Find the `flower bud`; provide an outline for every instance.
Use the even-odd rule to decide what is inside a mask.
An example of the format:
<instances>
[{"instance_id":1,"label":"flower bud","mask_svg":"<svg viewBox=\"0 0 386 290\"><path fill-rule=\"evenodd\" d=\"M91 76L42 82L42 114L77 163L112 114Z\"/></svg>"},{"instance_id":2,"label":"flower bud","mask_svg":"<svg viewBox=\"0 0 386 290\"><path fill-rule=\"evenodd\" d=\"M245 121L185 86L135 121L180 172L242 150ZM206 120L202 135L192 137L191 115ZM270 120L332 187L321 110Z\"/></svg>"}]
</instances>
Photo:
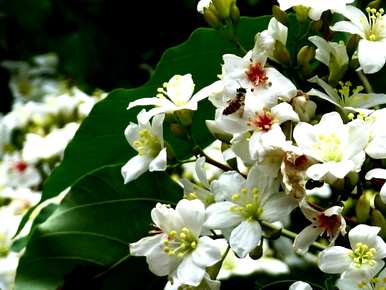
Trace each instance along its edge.
<instances>
[{"instance_id":1,"label":"flower bud","mask_svg":"<svg viewBox=\"0 0 386 290\"><path fill-rule=\"evenodd\" d=\"M384 240L386 237L386 220L382 213L379 210L375 209L374 209L371 214L370 221L371 221L371 225L377 226L381 228L381 230L379 233L379 234Z\"/></svg>"},{"instance_id":2,"label":"flower bud","mask_svg":"<svg viewBox=\"0 0 386 290\"><path fill-rule=\"evenodd\" d=\"M302 74L306 77L310 77L312 74L312 70L310 64L310 63L313 59L315 56L315 49L312 47L305 45L307 46L303 46L299 51L297 55L297 61L300 66L301 66Z\"/></svg>"},{"instance_id":3,"label":"flower bud","mask_svg":"<svg viewBox=\"0 0 386 290\"><path fill-rule=\"evenodd\" d=\"M305 22L308 18L309 8L301 5L297 5L299 6L295 6L294 8L296 15L297 20L301 23Z\"/></svg>"},{"instance_id":4,"label":"flower bud","mask_svg":"<svg viewBox=\"0 0 386 290\"><path fill-rule=\"evenodd\" d=\"M360 197L357 202L355 209L357 219L358 223L365 223L368 219L370 216L370 200L368 194L367 195L365 191Z\"/></svg>"},{"instance_id":5,"label":"flower bud","mask_svg":"<svg viewBox=\"0 0 386 290\"><path fill-rule=\"evenodd\" d=\"M288 16L283 10L282 11L278 5L273 5L272 8L272 13L275 19L284 25L286 25L288 21Z\"/></svg>"},{"instance_id":6,"label":"flower bud","mask_svg":"<svg viewBox=\"0 0 386 290\"><path fill-rule=\"evenodd\" d=\"M212 2L216 10L216 14L222 19L226 19L230 17L230 13L231 7L234 3L234 0L212 0Z\"/></svg>"},{"instance_id":7,"label":"flower bud","mask_svg":"<svg viewBox=\"0 0 386 290\"><path fill-rule=\"evenodd\" d=\"M231 7L230 12L230 17L233 23L238 23L240 19L240 11L235 2L234 2Z\"/></svg>"},{"instance_id":8,"label":"flower bud","mask_svg":"<svg viewBox=\"0 0 386 290\"><path fill-rule=\"evenodd\" d=\"M187 127L191 126L192 122L193 115L193 111L185 109L181 110L179 110L174 112L175 115L179 121L182 126Z\"/></svg>"},{"instance_id":9,"label":"flower bud","mask_svg":"<svg viewBox=\"0 0 386 290\"><path fill-rule=\"evenodd\" d=\"M379 210L385 215L386 215L386 205L382 200L382 199L379 194L375 196L374 202L375 208Z\"/></svg>"},{"instance_id":10,"label":"flower bud","mask_svg":"<svg viewBox=\"0 0 386 290\"><path fill-rule=\"evenodd\" d=\"M218 29L222 27L222 25L221 21L217 15L215 9L207 8L208 9L204 9L204 13L203 13L205 21L212 27L216 29Z\"/></svg>"},{"instance_id":11,"label":"flower bud","mask_svg":"<svg viewBox=\"0 0 386 290\"><path fill-rule=\"evenodd\" d=\"M250 258L253 258L251 259L256 260L262 257L263 253L263 248L262 243L259 245L249 253Z\"/></svg>"},{"instance_id":12,"label":"flower bud","mask_svg":"<svg viewBox=\"0 0 386 290\"><path fill-rule=\"evenodd\" d=\"M303 94L297 96L292 99L292 104L293 108L297 114L298 114L301 121L305 122L309 122L314 118L317 106L316 103L310 100L308 95L307 95L303 93Z\"/></svg>"},{"instance_id":13,"label":"flower bud","mask_svg":"<svg viewBox=\"0 0 386 290\"><path fill-rule=\"evenodd\" d=\"M290 62L290 54L288 50L284 44L279 41L275 41L273 55L274 59L278 61L281 64L287 66L289 66Z\"/></svg>"},{"instance_id":14,"label":"flower bud","mask_svg":"<svg viewBox=\"0 0 386 290\"><path fill-rule=\"evenodd\" d=\"M314 21L312 22L311 27L312 32L318 32L322 29L323 25L323 20L319 19L321 20Z\"/></svg>"},{"instance_id":15,"label":"flower bud","mask_svg":"<svg viewBox=\"0 0 386 290\"><path fill-rule=\"evenodd\" d=\"M173 134L174 135L179 138L184 139L186 139L187 134L187 130L182 126L179 124L175 123L171 123L170 125L170 129Z\"/></svg>"}]
</instances>

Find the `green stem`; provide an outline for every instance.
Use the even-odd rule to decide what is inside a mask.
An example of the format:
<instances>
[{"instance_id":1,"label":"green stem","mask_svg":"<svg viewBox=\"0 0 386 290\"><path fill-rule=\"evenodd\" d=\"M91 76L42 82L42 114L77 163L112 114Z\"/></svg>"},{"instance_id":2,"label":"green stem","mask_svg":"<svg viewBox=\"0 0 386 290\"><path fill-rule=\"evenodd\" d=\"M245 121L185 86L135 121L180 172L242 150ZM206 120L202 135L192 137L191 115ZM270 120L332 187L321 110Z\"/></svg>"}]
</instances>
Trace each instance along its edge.
<instances>
[{"instance_id":1,"label":"green stem","mask_svg":"<svg viewBox=\"0 0 386 290\"><path fill-rule=\"evenodd\" d=\"M281 230L281 234L291 239L295 239L297 235L297 233L295 233L285 228L281 228L275 225L262 221L261 220L261 224L266 227L273 230L277 231ZM323 250L327 248L326 246L318 242L314 242L310 245L320 250Z\"/></svg>"},{"instance_id":2,"label":"green stem","mask_svg":"<svg viewBox=\"0 0 386 290\"><path fill-rule=\"evenodd\" d=\"M360 71L356 71L356 72L358 76L365 88L368 94L369 93L374 93L374 91L366 75L364 74L362 70L358 70Z\"/></svg>"}]
</instances>

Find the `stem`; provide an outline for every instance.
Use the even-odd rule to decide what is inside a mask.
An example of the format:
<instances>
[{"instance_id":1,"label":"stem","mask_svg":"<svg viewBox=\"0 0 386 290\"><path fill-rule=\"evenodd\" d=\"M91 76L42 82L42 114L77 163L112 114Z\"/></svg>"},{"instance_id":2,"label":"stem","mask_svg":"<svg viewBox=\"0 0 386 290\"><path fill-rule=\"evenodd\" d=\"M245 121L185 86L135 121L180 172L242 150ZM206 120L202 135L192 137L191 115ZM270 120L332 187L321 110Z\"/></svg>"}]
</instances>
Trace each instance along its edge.
<instances>
[{"instance_id":1,"label":"stem","mask_svg":"<svg viewBox=\"0 0 386 290\"><path fill-rule=\"evenodd\" d=\"M368 94L369 93L374 93L374 91L367 77L363 72L361 69L360 71L356 71L356 72L358 76L365 88Z\"/></svg>"},{"instance_id":2,"label":"stem","mask_svg":"<svg viewBox=\"0 0 386 290\"><path fill-rule=\"evenodd\" d=\"M295 233L285 228L281 228L269 223L262 221L261 220L261 224L266 227L277 231L281 229L281 231L282 235L292 239L295 239L297 235L297 233ZM326 246L318 242L314 242L310 245L320 250L323 250L327 248Z\"/></svg>"},{"instance_id":3,"label":"stem","mask_svg":"<svg viewBox=\"0 0 386 290\"><path fill-rule=\"evenodd\" d=\"M243 54L246 54L248 52L243 46L240 42L238 38L235 33L233 24L228 18L226 21L226 26L224 30L229 40L233 42Z\"/></svg>"},{"instance_id":4,"label":"stem","mask_svg":"<svg viewBox=\"0 0 386 290\"><path fill-rule=\"evenodd\" d=\"M187 163L192 163L196 161L196 159L187 159L189 160L184 160L177 162L174 164L169 165L168 168L174 168Z\"/></svg>"}]
</instances>

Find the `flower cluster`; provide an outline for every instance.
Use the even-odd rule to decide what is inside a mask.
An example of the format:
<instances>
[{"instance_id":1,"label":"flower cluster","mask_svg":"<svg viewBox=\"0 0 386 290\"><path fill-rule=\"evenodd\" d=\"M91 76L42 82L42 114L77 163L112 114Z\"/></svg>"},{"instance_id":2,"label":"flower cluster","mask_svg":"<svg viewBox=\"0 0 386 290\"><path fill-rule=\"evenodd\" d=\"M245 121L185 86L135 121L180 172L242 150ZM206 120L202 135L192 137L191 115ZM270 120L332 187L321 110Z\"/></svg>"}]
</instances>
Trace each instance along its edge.
<instances>
[{"instance_id":1,"label":"flower cluster","mask_svg":"<svg viewBox=\"0 0 386 290\"><path fill-rule=\"evenodd\" d=\"M286 227L291 228L290 213L296 210L304 216L305 226L295 237L293 247L299 253L306 253L311 246L321 249L318 265L323 272L341 274L336 284L339 289L383 289L385 272L382 271L386 254L384 209L375 204L386 203L386 186L380 187L386 178L386 169L381 168L386 155L386 133L384 126L386 95L374 92L365 74L377 73L385 63L385 17L382 9L366 8L367 16L357 8L350 5L354 1L279 1L282 17L271 18L266 30L257 33L254 47L242 55L224 54L220 79L195 93L194 77L190 74L174 76L155 92L155 97L136 100L130 103L128 108L149 105L155 106L147 112L144 108L138 116L138 124L130 123L124 133L128 142L139 153L121 168L125 183L135 180L146 171L165 171L174 155L163 136L164 121L171 116L179 122L179 127L189 130L194 112L200 108L199 101L208 99L215 108L214 118L206 120L207 128L223 145L222 160L214 160L201 149L195 151L197 181L182 179L180 184L184 189L184 196L173 209L170 205L157 204L151 213L154 227L149 236L129 245L132 256L146 256L150 271L159 276L168 276L169 282L165 289L181 289L186 286L201 289L218 289L217 274L223 260L216 239L225 238L231 251L239 258L253 257L262 247L264 240L274 238L272 232L291 237ZM308 45L300 48L294 59L287 47L288 30L283 19L284 11L296 6L297 21L322 24L330 32L328 37L309 29L306 34ZM341 41L331 41L334 30L359 36L358 41L349 48ZM214 11L221 12L219 1L199 1L198 10L207 16ZM222 170L209 179L205 170L206 163L217 166ZM332 13L339 13L343 21L323 23ZM297 282L289 289L312 289L305 282ZM353 67L357 78L348 73ZM228 1L231 9L236 1ZM296 65L297 75L290 67Z\"/></svg>"},{"instance_id":2,"label":"flower cluster","mask_svg":"<svg viewBox=\"0 0 386 290\"><path fill-rule=\"evenodd\" d=\"M60 161L65 148L74 135L80 123L88 114L93 106L105 94L99 93L94 96L89 96L75 87L70 86L63 80L56 76L57 57L51 54L34 57L31 64L23 62L4 61L3 65L12 72L10 87L15 98L11 112L0 117L0 219L7 222L0 222L0 288L5 290L11 289L20 254L11 250L12 239L25 212L40 201L43 181ZM17 237L19 238L28 233L28 227ZM36 216L39 210L38 208L32 216ZM33 223L31 218L29 224Z\"/></svg>"}]
</instances>

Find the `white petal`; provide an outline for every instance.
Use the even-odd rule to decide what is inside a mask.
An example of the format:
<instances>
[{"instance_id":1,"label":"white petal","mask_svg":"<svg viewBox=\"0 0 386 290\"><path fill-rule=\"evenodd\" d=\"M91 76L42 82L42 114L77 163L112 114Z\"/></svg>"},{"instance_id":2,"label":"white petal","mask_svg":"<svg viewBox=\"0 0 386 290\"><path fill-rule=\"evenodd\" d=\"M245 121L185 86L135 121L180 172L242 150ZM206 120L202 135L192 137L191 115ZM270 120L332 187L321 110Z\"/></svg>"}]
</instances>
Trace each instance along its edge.
<instances>
[{"instance_id":1,"label":"white petal","mask_svg":"<svg viewBox=\"0 0 386 290\"><path fill-rule=\"evenodd\" d=\"M226 200L225 202L218 202L209 206L206 210L207 214L207 219L204 225L212 229L220 229L224 228L233 227L240 223L242 220L241 216L232 212L231 209L235 204Z\"/></svg>"},{"instance_id":2,"label":"white petal","mask_svg":"<svg viewBox=\"0 0 386 290\"><path fill-rule=\"evenodd\" d=\"M286 121L290 120L295 122L299 122L299 118L298 115L293 109L291 105L285 102L283 102L271 108L271 112L274 117L278 122L280 124Z\"/></svg>"},{"instance_id":3,"label":"white petal","mask_svg":"<svg viewBox=\"0 0 386 290\"><path fill-rule=\"evenodd\" d=\"M300 203L299 204L300 210L301 210L303 214L309 221L314 222L316 217L320 214L320 212L311 207L306 200L307 199L302 199Z\"/></svg>"},{"instance_id":4,"label":"white petal","mask_svg":"<svg viewBox=\"0 0 386 290\"><path fill-rule=\"evenodd\" d=\"M380 227L370 226L363 224L359 224L351 230L350 231L348 235L349 236L350 244L352 249L355 249L357 243L363 243L369 246L372 246L375 242L377 237L380 230Z\"/></svg>"},{"instance_id":5,"label":"white petal","mask_svg":"<svg viewBox=\"0 0 386 290\"><path fill-rule=\"evenodd\" d=\"M386 182L382 187L380 191L380 195L381 199L385 204L386 202Z\"/></svg>"},{"instance_id":6,"label":"white petal","mask_svg":"<svg viewBox=\"0 0 386 290\"><path fill-rule=\"evenodd\" d=\"M149 255L152 251L156 249L157 247L162 246L161 240L162 236L162 234L158 234L158 235L151 236L149 237L145 237L138 241L130 244L130 255L135 256L145 256Z\"/></svg>"},{"instance_id":7,"label":"white petal","mask_svg":"<svg viewBox=\"0 0 386 290\"><path fill-rule=\"evenodd\" d=\"M144 106L149 105L158 106L162 106L163 102L162 99L155 97L151 98L144 98L138 99L132 102L130 102L127 109L130 109L137 106Z\"/></svg>"},{"instance_id":8,"label":"white petal","mask_svg":"<svg viewBox=\"0 0 386 290\"><path fill-rule=\"evenodd\" d=\"M128 142L131 146L132 148L134 144L133 144L139 137L138 133L140 129L139 125L138 125L134 123L130 123L126 128L124 133L126 138Z\"/></svg>"},{"instance_id":9,"label":"white petal","mask_svg":"<svg viewBox=\"0 0 386 290\"><path fill-rule=\"evenodd\" d=\"M306 175L310 178L314 180L320 180L324 178L327 174L328 173L330 168L328 163L323 163L325 164L315 164L309 167L306 172Z\"/></svg>"},{"instance_id":10,"label":"white petal","mask_svg":"<svg viewBox=\"0 0 386 290\"><path fill-rule=\"evenodd\" d=\"M376 251L376 255L375 253L374 259L384 259L386 256L386 244L381 237L377 236L375 240L375 244L374 247Z\"/></svg>"},{"instance_id":11,"label":"white petal","mask_svg":"<svg viewBox=\"0 0 386 290\"><path fill-rule=\"evenodd\" d=\"M371 157L375 159L385 159L386 157L386 135L383 134L379 132L376 132L376 134L372 139L367 146L365 150L367 154Z\"/></svg>"},{"instance_id":12,"label":"white petal","mask_svg":"<svg viewBox=\"0 0 386 290\"><path fill-rule=\"evenodd\" d=\"M329 162L324 164L327 165L328 165L328 169L330 174L339 179L341 179L345 177L349 172L354 171L356 167L353 161L349 160L343 160L345 161L337 162Z\"/></svg>"},{"instance_id":13,"label":"white petal","mask_svg":"<svg viewBox=\"0 0 386 290\"><path fill-rule=\"evenodd\" d=\"M288 32L288 28L284 25L278 21L273 17L272 17L269 23L268 27L268 31L271 36L276 40L281 42L284 46L286 44L287 40Z\"/></svg>"},{"instance_id":14,"label":"white petal","mask_svg":"<svg viewBox=\"0 0 386 290\"><path fill-rule=\"evenodd\" d=\"M321 228L313 224L311 224L303 229L296 237L294 241L294 245L293 245L295 250L300 250L304 252L306 252L311 244L314 242L323 231Z\"/></svg>"},{"instance_id":15,"label":"white petal","mask_svg":"<svg viewBox=\"0 0 386 290\"><path fill-rule=\"evenodd\" d=\"M124 179L124 183L126 184L136 179L148 170L151 159L146 156L143 156L137 155L132 158L122 167L121 172L122 175Z\"/></svg>"},{"instance_id":16,"label":"white petal","mask_svg":"<svg viewBox=\"0 0 386 290\"><path fill-rule=\"evenodd\" d=\"M333 246L322 251L320 254L319 268L324 272L333 274L336 273L341 273L345 271L350 265L352 261L349 255L352 251L343 247L339 246Z\"/></svg>"},{"instance_id":17,"label":"white petal","mask_svg":"<svg viewBox=\"0 0 386 290\"><path fill-rule=\"evenodd\" d=\"M201 183L207 188L209 188L209 184L206 173L205 168L205 157L199 157L196 161L195 166L195 170L198 178Z\"/></svg>"},{"instance_id":18,"label":"white petal","mask_svg":"<svg viewBox=\"0 0 386 290\"><path fill-rule=\"evenodd\" d=\"M262 205L263 209L261 216L262 219L269 222L280 221L286 219L292 210L297 207L297 203L288 196L284 194L273 194L267 198L267 201Z\"/></svg>"},{"instance_id":19,"label":"white petal","mask_svg":"<svg viewBox=\"0 0 386 290\"><path fill-rule=\"evenodd\" d=\"M198 286L204 277L205 273L205 268L200 267L194 263L191 255L188 256L183 258L182 262L179 265L176 272L177 276L177 279L183 284L185 284L193 286Z\"/></svg>"},{"instance_id":20,"label":"white petal","mask_svg":"<svg viewBox=\"0 0 386 290\"><path fill-rule=\"evenodd\" d=\"M240 258L244 258L248 253L258 246L261 240L262 230L260 224L256 221L244 221L232 231L229 242L232 249Z\"/></svg>"},{"instance_id":21,"label":"white petal","mask_svg":"<svg viewBox=\"0 0 386 290\"><path fill-rule=\"evenodd\" d=\"M331 49L328 42L323 38L315 35L308 38L308 40L314 44L317 48L316 51L315 58L326 65L327 66L329 66L330 60Z\"/></svg>"},{"instance_id":22,"label":"white petal","mask_svg":"<svg viewBox=\"0 0 386 290\"><path fill-rule=\"evenodd\" d=\"M203 88L199 91L191 98L191 102L197 103L203 99L213 95L217 94L222 91L224 87L222 79L212 84Z\"/></svg>"},{"instance_id":23,"label":"white petal","mask_svg":"<svg viewBox=\"0 0 386 290\"><path fill-rule=\"evenodd\" d=\"M366 180L370 180L374 178L382 179L386 179L386 169L376 168L371 170L366 173L365 178Z\"/></svg>"},{"instance_id":24,"label":"white petal","mask_svg":"<svg viewBox=\"0 0 386 290\"><path fill-rule=\"evenodd\" d=\"M321 79L317 76L314 76L307 81L314 83L315 83L322 87L327 94L328 95L326 95L322 93L317 90L312 89L306 94L317 96L334 104L338 106L339 106L340 99L336 91L327 83Z\"/></svg>"},{"instance_id":25,"label":"white petal","mask_svg":"<svg viewBox=\"0 0 386 290\"><path fill-rule=\"evenodd\" d=\"M155 158L150 162L149 166L149 170L150 172L157 171L162 171L166 170L167 166L167 153L166 148L163 148Z\"/></svg>"},{"instance_id":26,"label":"white petal","mask_svg":"<svg viewBox=\"0 0 386 290\"><path fill-rule=\"evenodd\" d=\"M181 199L178 203L176 207L176 211L181 217L185 226L191 230L192 230L194 234L198 237L201 232L202 225L205 219L205 206L199 199L191 200Z\"/></svg>"},{"instance_id":27,"label":"white petal","mask_svg":"<svg viewBox=\"0 0 386 290\"><path fill-rule=\"evenodd\" d=\"M231 200L232 195L236 193L239 193L241 190L245 185L245 179L237 172L233 171L230 171L223 173L219 178L211 183L211 190L215 195L215 197L217 201L226 200Z\"/></svg>"},{"instance_id":28,"label":"white petal","mask_svg":"<svg viewBox=\"0 0 386 290\"><path fill-rule=\"evenodd\" d=\"M268 67L267 69L266 67L266 73L269 80L272 84L272 85L269 89L273 96L277 97L278 98L279 97L285 101L290 101L297 93L297 89L292 82L278 71L272 67Z\"/></svg>"},{"instance_id":29,"label":"white petal","mask_svg":"<svg viewBox=\"0 0 386 290\"><path fill-rule=\"evenodd\" d=\"M161 145L163 145L163 123L165 116L164 114L160 114L155 116L152 121L152 133L157 136L160 140Z\"/></svg>"},{"instance_id":30,"label":"white petal","mask_svg":"<svg viewBox=\"0 0 386 290\"><path fill-rule=\"evenodd\" d=\"M206 236L199 238L198 246L192 253L192 258L194 263L203 268L214 265L216 263L221 260L222 257L221 252L217 245L216 241Z\"/></svg>"},{"instance_id":31,"label":"white petal","mask_svg":"<svg viewBox=\"0 0 386 290\"><path fill-rule=\"evenodd\" d=\"M372 93L366 94L360 93L362 94L358 94L350 96L347 101L346 105L349 106L357 108L363 108L365 109L373 107L378 105L382 105L386 103L386 94L382 94Z\"/></svg>"},{"instance_id":32,"label":"white petal","mask_svg":"<svg viewBox=\"0 0 386 290\"><path fill-rule=\"evenodd\" d=\"M311 286L309 284L302 281L298 281L294 283L290 286L288 290L313 290Z\"/></svg>"},{"instance_id":33,"label":"white petal","mask_svg":"<svg viewBox=\"0 0 386 290\"><path fill-rule=\"evenodd\" d=\"M146 260L149 266L150 271L156 275L159 276L164 276L170 274L174 263L173 262L174 258L169 256L163 251L161 249L159 250L155 250L151 252L147 257L146 255Z\"/></svg>"},{"instance_id":34,"label":"white petal","mask_svg":"<svg viewBox=\"0 0 386 290\"><path fill-rule=\"evenodd\" d=\"M378 41L370 41L366 39L360 39L358 46L358 57L360 65L364 72L364 73L369 74L376 73L384 66L386 59L385 43Z\"/></svg>"},{"instance_id":35,"label":"white petal","mask_svg":"<svg viewBox=\"0 0 386 290\"><path fill-rule=\"evenodd\" d=\"M363 31L357 26L351 22L347 21L339 21L329 28L334 31L338 31L347 32L352 34L356 34L363 38L365 37L365 35Z\"/></svg>"},{"instance_id":36,"label":"white petal","mask_svg":"<svg viewBox=\"0 0 386 290\"><path fill-rule=\"evenodd\" d=\"M188 102L192 95L195 87L191 74L187 74L183 75L174 75L168 82L166 88L167 94L171 101L178 106L182 106Z\"/></svg>"}]
</instances>

